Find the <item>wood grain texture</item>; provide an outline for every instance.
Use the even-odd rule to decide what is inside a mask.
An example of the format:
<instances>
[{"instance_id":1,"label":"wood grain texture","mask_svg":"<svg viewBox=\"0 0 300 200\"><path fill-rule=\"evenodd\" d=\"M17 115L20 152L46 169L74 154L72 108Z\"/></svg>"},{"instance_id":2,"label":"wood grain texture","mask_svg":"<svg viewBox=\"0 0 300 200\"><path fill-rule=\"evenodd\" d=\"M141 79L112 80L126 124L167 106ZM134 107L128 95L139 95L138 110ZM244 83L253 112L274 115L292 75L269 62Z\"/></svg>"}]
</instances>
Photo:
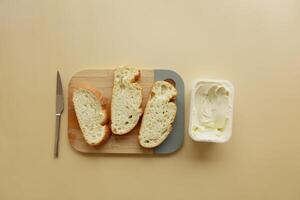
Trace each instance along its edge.
<instances>
[{"instance_id":1,"label":"wood grain texture","mask_svg":"<svg viewBox=\"0 0 300 200\"><path fill-rule=\"evenodd\" d=\"M154 150L142 148L138 143L138 133L140 126L140 121L138 124L132 131L125 135L120 136L112 134L106 143L98 147L94 147L90 146L85 142L76 117L74 108L72 100L72 95L75 88L79 87L84 84L90 85L98 89L104 97L108 100L107 104L109 116L110 116L110 105L112 92L113 82L113 76L114 70L85 70L77 73L72 77L69 83L68 94L68 136L71 146L75 149L80 152L87 153L115 153L138 154L152 154ZM143 89L143 95L142 108L144 109L147 101L150 90L154 81L154 70L141 70L141 77L139 81Z\"/></svg>"}]
</instances>

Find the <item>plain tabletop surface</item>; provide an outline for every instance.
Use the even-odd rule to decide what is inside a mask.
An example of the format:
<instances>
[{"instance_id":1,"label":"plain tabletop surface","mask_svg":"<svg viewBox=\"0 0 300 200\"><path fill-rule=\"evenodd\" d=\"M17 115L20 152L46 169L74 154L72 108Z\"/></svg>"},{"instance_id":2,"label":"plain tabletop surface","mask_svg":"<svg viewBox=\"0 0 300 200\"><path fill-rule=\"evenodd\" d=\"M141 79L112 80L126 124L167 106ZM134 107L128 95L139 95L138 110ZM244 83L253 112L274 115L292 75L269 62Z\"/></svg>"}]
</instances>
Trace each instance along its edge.
<instances>
[{"instance_id":1,"label":"plain tabletop surface","mask_svg":"<svg viewBox=\"0 0 300 200\"><path fill-rule=\"evenodd\" d=\"M242 200L266 199L279 200L283 199L300 200L300 129L300 2L295 0L280 1L258 0L248 1L230 0L226 1L206 0L195 1L163 0L146 1L132 0L43 1L37 0L0 0L0 196L1 200L104 199L142 199L146 200L165 199ZM62 77L66 109L68 83L74 73L84 69L111 69L121 65L131 65L146 69L168 68L176 71L183 77L186 92L185 101L186 116L185 139L182 149L168 156L88 155L81 154L72 149L67 138L67 109L63 113L61 131L60 154L58 159L54 159L53 152L55 125L55 108L56 70L60 71ZM188 135L190 92L193 81L199 78L226 79L235 85L233 132L231 140L225 144L194 143Z\"/></svg>"}]
</instances>

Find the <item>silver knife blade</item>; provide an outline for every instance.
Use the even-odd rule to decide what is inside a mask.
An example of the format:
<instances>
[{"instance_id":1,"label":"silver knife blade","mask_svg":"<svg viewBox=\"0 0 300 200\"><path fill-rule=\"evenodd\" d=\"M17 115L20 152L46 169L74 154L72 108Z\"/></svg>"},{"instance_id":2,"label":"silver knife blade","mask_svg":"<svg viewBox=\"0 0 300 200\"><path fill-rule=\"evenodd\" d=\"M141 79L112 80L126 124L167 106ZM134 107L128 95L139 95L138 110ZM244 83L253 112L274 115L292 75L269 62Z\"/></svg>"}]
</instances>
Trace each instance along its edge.
<instances>
[{"instance_id":1,"label":"silver knife blade","mask_svg":"<svg viewBox=\"0 0 300 200\"><path fill-rule=\"evenodd\" d=\"M56 114L61 114L63 112L64 106L63 91L62 87L61 78L58 70L57 72L57 77L56 98Z\"/></svg>"},{"instance_id":2,"label":"silver knife blade","mask_svg":"<svg viewBox=\"0 0 300 200\"><path fill-rule=\"evenodd\" d=\"M64 107L64 104L63 93L61 80L59 72L57 70L57 79L56 96L56 121L55 136L54 153L54 157L57 158L58 156L59 143L60 133L60 123L61 115L63 111Z\"/></svg>"}]
</instances>

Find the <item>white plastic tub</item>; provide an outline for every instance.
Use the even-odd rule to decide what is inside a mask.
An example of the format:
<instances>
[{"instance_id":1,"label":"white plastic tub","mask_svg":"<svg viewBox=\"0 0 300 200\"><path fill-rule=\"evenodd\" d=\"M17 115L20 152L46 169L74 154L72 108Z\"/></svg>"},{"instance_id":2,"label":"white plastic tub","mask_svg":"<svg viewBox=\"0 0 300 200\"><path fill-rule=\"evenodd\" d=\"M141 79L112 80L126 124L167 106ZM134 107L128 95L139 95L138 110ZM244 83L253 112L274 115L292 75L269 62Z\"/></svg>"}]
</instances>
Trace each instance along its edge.
<instances>
[{"instance_id":1,"label":"white plastic tub","mask_svg":"<svg viewBox=\"0 0 300 200\"><path fill-rule=\"evenodd\" d=\"M221 80L199 79L193 84L191 94L190 118L189 123L189 135L194 141L201 142L209 142L222 143L226 142L231 138L232 132L233 105L234 93L234 88L231 82L225 80Z\"/></svg>"}]
</instances>

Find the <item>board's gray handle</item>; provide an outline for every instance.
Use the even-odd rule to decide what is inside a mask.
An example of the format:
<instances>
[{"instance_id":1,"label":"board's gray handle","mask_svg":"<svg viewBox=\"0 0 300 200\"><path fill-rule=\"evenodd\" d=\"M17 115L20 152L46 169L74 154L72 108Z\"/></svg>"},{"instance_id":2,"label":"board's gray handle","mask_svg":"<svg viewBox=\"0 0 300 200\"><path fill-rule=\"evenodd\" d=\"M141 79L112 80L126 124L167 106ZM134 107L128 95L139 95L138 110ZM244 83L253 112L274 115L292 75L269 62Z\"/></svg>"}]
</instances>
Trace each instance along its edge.
<instances>
[{"instance_id":1,"label":"board's gray handle","mask_svg":"<svg viewBox=\"0 0 300 200\"><path fill-rule=\"evenodd\" d=\"M170 79L174 80L176 84L176 88L178 92L176 99L177 108L177 112L175 120L173 124L173 128L171 133L163 143L154 149L155 154L166 154L174 152L180 148L182 146L184 138L184 127L185 119L184 114L185 116L184 107L185 107L184 100L185 95L183 94L185 93L184 88L184 84L183 80L179 74L174 71L170 70L162 69L158 69L160 70L154 70L154 80L156 81L161 80Z\"/></svg>"}]
</instances>

